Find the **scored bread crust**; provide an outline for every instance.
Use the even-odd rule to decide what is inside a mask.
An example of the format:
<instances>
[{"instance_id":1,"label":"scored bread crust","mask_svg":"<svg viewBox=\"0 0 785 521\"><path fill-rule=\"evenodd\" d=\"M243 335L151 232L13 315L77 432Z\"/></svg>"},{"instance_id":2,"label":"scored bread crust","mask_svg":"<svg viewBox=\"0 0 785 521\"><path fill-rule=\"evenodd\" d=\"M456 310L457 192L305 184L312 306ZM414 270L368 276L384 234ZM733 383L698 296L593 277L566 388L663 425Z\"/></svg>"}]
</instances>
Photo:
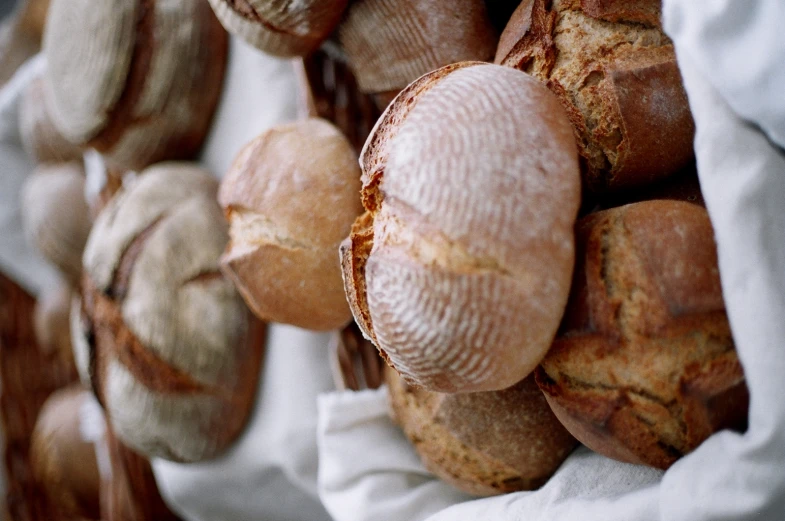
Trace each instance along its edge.
<instances>
[{"instance_id":1,"label":"scored bread crust","mask_svg":"<svg viewBox=\"0 0 785 521\"><path fill-rule=\"evenodd\" d=\"M48 60L44 76L46 98L54 124L67 140L79 146L94 148L103 153L108 163L122 170L138 170L161 160L190 158L198 151L207 133L220 96L228 53L228 37L208 5L202 2L181 2L173 0L107 0L97 4L88 0L53 0L42 48Z\"/></svg>"},{"instance_id":2,"label":"scored bread crust","mask_svg":"<svg viewBox=\"0 0 785 521\"><path fill-rule=\"evenodd\" d=\"M348 57L361 91L371 93L397 92L422 75L449 64L464 61L491 61L498 38L490 20L483 0L453 0L449 2L425 2L409 0L359 0L351 4L339 29L340 42Z\"/></svg>"},{"instance_id":3,"label":"scored bread crust","mask_svg":"<svg viewBox=\"0 0 785 521\"><path fill-rule=\"evenodd\" d=\"M230 226L230 241L221 259L221 268L233 281L254 313L265 320L290 324L312 330L333 330L344 325L352 318L342 284L338 247L349 232L355 218L363 212L358 195L361 186L356 151L337 128L325 120L315 118L273 128L249 143L238 155L222 183L218 197Z\"/></svg>"},{"instance_id":4,"label":"scored bread crust","mask_svg":"<svg viewBox=\"0 0 785 521\"><path fill-rule=\"evenodd\" d=\"M350 237L342 244L341 253L345 286L352 311L363 333L377 345L385 358L408 382L441 392L495 390L513 385L534 369L552 340L567 299L573 259L572 229L580 197L579 178L572 131L556 99L546 89L526 75L507 68L473 62L452 65L425 75L401 92L377 123L362 152L363 182L362 199L367 213L356 221Z\"/></svg>"},{"instance_id":5,"label":"scored bread crust","mask_svg":"<svg viewBox=\"0 0 785 521\"><path fill-rule=\"evenodd\" d=\"M407 385L393 370L388 368L385 377L390 393L390 401L394 418L414 446L426 468L448 483L465 492L477 495L492 495L538 488L546 482L578 443L557 420L531 375L509 389L491 392L452 394L435 393Z\"/></svg>"},{"instance_id":6,"label":"scored bread crust","mask_svg":"<svg viewBox=\"0 0 785 521\"><path fill-rule=\"evenodd\" d=\"M724 309L712 228L706 211L698 205L675 201L651 201L637 203L587 216L577 226L577 256L575 280L561 332L537 372L537 380L556 415L577 439L593 450L619 460L666 468L717 430L727 427L743 428L746 418L748 394Z\"/></svg>"},{"instance_id":7,"label":"scored bread crust","mask_svg":"<svg viewBox=\"0 0 785 521\"><path fill-rule=\"evenodd\" d=\"M240 432L252 409L261 358L264 329L251 315L230 282L218 271L218 258L228 238L219 206L214 201L217 184L207 173L189 165L161 164L147 170L130 188L117 194L97 219L85 251L82 305L76 329L87 329L87 346L76 331L80 375L86 374L117 436L139 453L177 461L199 461L213 456L228 446Z\"/></svg>"},{"instance_id":8,"label":"scored bread crust","mask_svg":"<svg viewBox=\"0 0 785 521\"><path fill-rule=\"evenodd\" d=\"M691 160L694 127L672 45L659 26L659 1L645 0L629 3L604 0L578 2L574 0L527 0L519 6L502 35L494 62L528 72L544 82L559 98L566 110L575 129L586 186L597 193L647 184L676 172Z\"/></svg>"},{"instance_id":9,"label":"scored bread crust","mask_svg":"<svg viewBox=\"0 0 785 521\"><path fill-rule=\"evenodd\" d=\"M340 21L349 0L208 0L218 18L226 29L263 52L276 56L285 57L304 56L317 49L333 31Z\"/></svg>"}]
</instances>

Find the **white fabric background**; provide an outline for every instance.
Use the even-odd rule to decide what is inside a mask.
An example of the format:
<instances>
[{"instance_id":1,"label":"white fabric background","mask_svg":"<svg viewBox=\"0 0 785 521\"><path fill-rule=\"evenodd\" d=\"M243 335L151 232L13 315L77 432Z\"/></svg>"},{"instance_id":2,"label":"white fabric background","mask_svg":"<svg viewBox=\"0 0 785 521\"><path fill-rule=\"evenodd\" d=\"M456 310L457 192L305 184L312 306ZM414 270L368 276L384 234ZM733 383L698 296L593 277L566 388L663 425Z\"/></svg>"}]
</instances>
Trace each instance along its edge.
<instances>
[{"instance_id":1,"label":"white fabric background","mask_svg":"<svg viewBox=\"0 0 785 521\"><path fill-rule=\"evenodd\" d=\"M664 28L673 37L698 131L695 142L701 186L716 233L724 295L737 349L747 375L751 396L749 429L745 435L719 432L666 472L616 462L582 449L577 450L541 490L463 502L453 492L428 481L424 470L413 462L413 451L386 417L383 390L375 398L335 395L320 398L320 492L324 503L337 521L408 520L449 521L453 520L706 521L780 521L785 518L785 289L785 152L780 148L785 139L785 3L780 0L664 0ZM432 516L434 505L454 504ZM424 502L418 492L427 488L430 499ZM358 458L352 455L376 453L374 458ZM410 481L410 486L388 486Z\"/></svg>"}]
</instances>

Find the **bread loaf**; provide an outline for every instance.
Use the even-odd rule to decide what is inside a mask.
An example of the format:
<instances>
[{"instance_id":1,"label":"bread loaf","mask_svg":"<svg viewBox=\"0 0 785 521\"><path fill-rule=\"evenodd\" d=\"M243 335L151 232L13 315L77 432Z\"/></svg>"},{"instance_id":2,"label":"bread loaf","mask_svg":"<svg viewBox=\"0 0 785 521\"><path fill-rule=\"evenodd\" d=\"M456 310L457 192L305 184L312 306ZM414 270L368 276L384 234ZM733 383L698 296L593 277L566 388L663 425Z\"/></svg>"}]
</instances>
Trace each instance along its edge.
<instances>
[{"instance_id":1,"label":"bread loaf","mask_svg":"<svg viewBox=\"0 0 785 521\"><path fill-rule=\"evenodd\" d=\"M284 57L304 56L317 49L336 27L346 7L348 0L208 0L221 22L228 31L268 54Z\"/></svg>"},{"instance_id":2,"label":"bread loaf","mask_svg":"<svg viewBox=\"0 0 785 521\"><path fill-rule=\"evenodd\" d=\"M577 444L576 440L565 430L553 414L531 375L508 389L489 392L449 394L436 393L409 386L391 369L385 375L390 391L390 398L394 416L417 451L426 468L445 481L465 492L477 495L491 495L538 488L546 482Z\"/></svg>"},{"instance_id":3,"label":"bread loaf","mask_svg":"<svg viewBox=\"0 0 785 521\"><path fill-rule=\"evenodd\" d=\"M325 120L310 119L305 121L278 126L266 132L247 145L236 158L221 186L219 200L230 226L230 242L221 260L222 269L232 279L251 309L264 320L285 323L313 330L332 330L344 325L352 318L343 288L337 251L342 239L346 237L355 218L363 212L359 198L360 174L356 154L351 145L337 129Z\"/></svg>"},{"instance_id":4,"label":"bread loaf","mask_svg":"<svg viewBox=\"0 0 785 521\"><path fill-rule=\"evenodd\" d=\"M100 150L111 165L120 169L138 170L157 161L189 158L198 152L205 137L221 92L227 52L227 35L206 3L201 1L157 0L52 0L43 46L46 58L45 93L54 124L68 141Z\"/></svg>"},{"instance_id":5,"label":"bread loaf","mask_svg":"<svg viewBox=\"0 0 785 521\"><path fill-rule=\"evenodd\" d=\"M435 69L456 62L473 60L488 61L492 59L498 36L490 22L483 0L455 0L448 2L425 2L409 0L358 0L351 4L339 29L340 40L356 75L359 87L363 92L372 93L398 92L419 77Z\"/></svg>"},{"instance_id":6,"label":"bread loaf","mask_svg":"<svg viewBox=\"0 0 785 521\"><path fill-rule=\"evenodd\" d=\"M38 78L29 84L23 95L19 112L19 123L23 146L29 155L37 162L57 162L82 161L82 152L81 148L66 140L55 126L45 102L43 79Z\"/></svg>"},{"instance_id":7,"label":"bread loaf","mask_svg":"<svg viewBox=\"0 0 785 521\"><path fill-rule=\"evenodd\" d=\"M556 98L534 79L514 69L466 61L426 74L402 92L380 118L361 155L364 214L355 223L350 237L340 246L346 292L355 318L363 332L407 382L440 392L499 390L517 383L535 368L553 340L567 300L574 258L573 229L580 199L580 183L576 150L570 125Z\"/></svg>"},{"instance_id":8,"label":"bread loaf","mask_svg":"<svg viewBox=\"0 0 785 521\"><path fill-rule=\"evenodd\" d=\"M559 98L566 110L574 127L580 153L585 184L593 191L600 192L647 184L676 172L691 161L694 126L671 43L659 26L660 0L637 0L630 2L615 0L524 0L514 14L500 40L495 62L528 72L545 83Z\"/></svg>"},{"instance_id":9,"label":"bread loaf","mask_svg":"<svg viewBox=\"0 0 785 521\"><path fill-rule=\"evenodd\" d=\"M76 330L87 330L86 342L76 339L75 344L88 352L77 356L78 364L88 375L116 436L125 444L144 455L179 461L197 461L215 456L235 439L245 424L253 404L260 365L263 328L251 315L232 285L219 271L218 259L229 237L216 199L217 183L206 172L187 164L168 163L148 168L130 187L119 192L99 216L92 231L85 252L81 316L75 319Z\"/></svg>"},{"instance_id":10,"label":"bread loaf","mask_svg":"<svg viewBox=\"0 0 785 521\"><path fill-rule=\"evenodd\" d=\"M82 268L82 255L91 226L89 211L84 195L85 178L82 164L71 163L40 165L26 181L23 189L21 209L25 233L44 257L58 268L69 282L76 287L81 276Z\"/></svg>"},{"instance_id":11,"label":"bread loaf","mask_svg":"<svg viewBox=\"0 0 785 521\"><path fill-rule=\"evenodd\" d=\"M80 428L82 409L86 401L92 399L89 392L78 386L74 386L54 392L41 409L30 442L30 453L31 467L36 481L42 486L51 505L65 519L101 520L99 506L99 489L100 477L93 443L85 439Z\"/></svg>"},{"instance_id":12,"label":"bread loaf","mask_svg":"<svg viewBox=\"0 0 785 521\"><path fill-rule=\"evenodd\" d=\"M589 215L577 225L577 253L576 276L561 332L537 372L537 380L557 417L578 440L597 452L622 461L645 464L665 469L717 430L728 427L745 428L748 396L743 372L736 353L723 302L713 233L707 212L701 206L677 201L646 201Z\"/></svg>"}]
</instances>

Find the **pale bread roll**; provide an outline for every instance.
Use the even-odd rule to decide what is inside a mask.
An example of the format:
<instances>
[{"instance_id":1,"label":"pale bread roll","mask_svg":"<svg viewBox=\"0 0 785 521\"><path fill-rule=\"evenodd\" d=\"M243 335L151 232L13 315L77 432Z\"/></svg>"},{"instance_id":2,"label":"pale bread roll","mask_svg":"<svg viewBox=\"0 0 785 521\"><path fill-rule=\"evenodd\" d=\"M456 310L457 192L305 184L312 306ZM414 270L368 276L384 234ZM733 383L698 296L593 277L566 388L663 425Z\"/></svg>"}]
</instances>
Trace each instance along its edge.
<instances>
[{"instance_id":1,"label":"pale bread roll","mask_svg":"<svg viewBox=\"0 0 785 521\"><path fill-rule=\"evenodd\" d=\"M436 393L409 386L393 371L388 369L385 376L390 392L390 399L395 418L417 451L426 468L443 480L465 492L477 495L492 495L538 488L546 482L578 443L556 419L531 375L509 389L488 392L448 394Z\"/></svg>"},{"instance_id":2,"label":"pale bread roll","mask_svg":"<svg viewBox=\"0 0 785 521\"><path fill-rule=\"evenodd\" d=\"M82 256L92 223L84 192L85 179L83 165L78 162L39 165L25 183L22 195L22 216L25 233L41 254L59 269L69 283L76 287L82 272Z\"/></svg>"},{"instance_id":3,"label":"pale bread roll","mask_svg":"<svg viewBox=\"0 0 785 521\"><path fill-rule=\"evenodd\" d=\"M361 185L356 153L351 145L338 129L324 119L309 120L277 126L252 141L239 153L221 185L219 200L230 226L230 242L221 260L222 269L232 279L247 303L257 316L267 321L285 323L312 330L333 330L345 325L351 317L342 282L338 250L340 243L349 233L354 219L363 212L359 192Z\"/></svg>"},{"instance_id":4,"label":"pale bread roll","mask_svg":"<svg viewBox=\"0 0 785 521\"><path fill-rule=\"evenodd\" d=\"M79 386L58 390L50 396L40 411L30 442L30 456L32 472L37 483L41 485L52 508L66 519L99 520L100 516L99 498L100 478L97 464L94 444L85 438L80 427L82 409L87 401L92 399L88 391Z\"/></svg>"},{"instance_id":5,"label":"pale bread roll","mask_svg":"<svg viewBox=\"0 0 785 521\"><path fill-rule=\"evenodd\" d=\"M144 455L179 461L196 461L211 458L227 448L240 433L252 408L260 366L263 326L251 316L234 287L219 271L218 259L228 239L225 222L215 199L218 183L206 172L190 164L166 163L149 168L130 186L120 191L97 218L85 251L81 320L75 320L78 329L87 329L86 342L74 342L84 352L77 357L82 373L86 372L116 435L130 447Z\"/></svg>"},{"instance_id":6,"label":"pale bread roll","mask_svg":"<svg viewBox=\"0 0 785 521\"><path fill-rule=\"evenodd\" d=\"M341 246L344 281L354 317L365 334L407 382L440 392L497 390L511 386L528 375L537 366L553 340L567 301L574 259L573 228L581 196L577 153L570 125L557 100L543 85L517 70L493 65L465 62L440 69L419 79L402 92L385 112L366 143L361 159L363 171L363 203L367 212L355 222L351 235Z\"/></svg>"},{"instance_id":7,"label":"pale bread roll","mask_svg":"<svg viewBox=\"0 0 785 521\"><path fill-rule=\"evenodd\" d=\"M80 146L91 147L103 153L108 163L120 169L138 170L163 159L187 159L197 153L206 135L221 92L228 47L227 36L208 5L202 1L158 0L52 0L43 46L47 67L44 77L45 93L51 117L57 128L67 140Z\"/></svg>"},{"instance_id":8,"label":"pale bread roll","mask_svg":"<svg viewBox=\"0 0 785 521\"><path fill-rule=\"evenodd\" d=\"M82 161L82 151L80 147L68 141L56 128L45 102L43 79L39 77L30 83L23 94L19 111L19 125L23 145L27 153L37 162L57 162Z\"/></svg>"}]
</instances>

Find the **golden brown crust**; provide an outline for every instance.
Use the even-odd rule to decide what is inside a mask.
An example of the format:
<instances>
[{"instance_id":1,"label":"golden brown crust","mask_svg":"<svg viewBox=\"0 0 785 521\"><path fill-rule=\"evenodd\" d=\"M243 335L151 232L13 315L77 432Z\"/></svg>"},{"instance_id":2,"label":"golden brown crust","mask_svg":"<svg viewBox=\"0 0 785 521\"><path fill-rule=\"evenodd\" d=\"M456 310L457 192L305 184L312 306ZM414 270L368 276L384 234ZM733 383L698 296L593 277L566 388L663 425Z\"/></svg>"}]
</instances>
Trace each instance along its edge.
<instances>
[{"instance_id":1,"label":"golden brown crust","mask_svg":"<svg viewBox=\"0 0 785 521\"><path fill-rule=\"evenodd\" d=\"M409 0L359 0L351 4L339 29L340 40L356 75L360 90L369 93L380 93L402 89L422 75L449 64L464 61L490 61L498 39L497 34L490 22L484 2L480 0L453 0L449 2L421 2Z\"/></svg>"},{"instance_id":2,"label":"golden brown crust","mask_svg":"<svg viewBox=\"0 0 785 521\"><path fill-rule=\"evenodd\" d=\"M337 249L362 209L357 193L360 188L360 173L354 148L335 126L321 119L310 119L296 123L277 126L251 142L241 151L221 184L219 200L230 226L230 242L221 258L221 268L233 281L255 314L265 320L285 323L313 330L332 330L343 326L352 318L343 288Z\"/></svg>"},{"instance_id":3,"label":"golden brown crust","mask_svg":"<svg viewBox=\"0 0 785 521\"><path fill-rule=\"evenodd\" d=\"M696 205L674 201L647 201L593 214L580 221L577 227L578 259L571 297L559 335L537 372L537 381L557 416L576 438L592 449L615 459L665 468L695 447L717 429L727 427L743 428L746 420L747 392L724 309L711 224L704 209Z\"/></svg>"},{"instance_id":4,"label":"golden brown crust","mask_svg":"<svg viewBox=\"0 0 785 521\"><path fill-rule=\"evenodd\" d=\"M553 414L531 376L509 389L491 392L450 394L433 393L407 385L393 370L388 369L385 376L390 390L390 399L395 419L401 426L428 469L447 482L467 493L479 495L491 495L538 488L545 483L577 444L576 440L562 427Z\"/></svg>"},{"instance_id":5,"label":"golden brown crust","mask_svg":"<svg viewBox=\"0 0 785 521\"><path fill-rule=\"evenodd\" d=\"M283 57L305 56L317 49L333 31L340 21L347 4L346 0L209 0L212 7L226 29L267 54Z\"/></svg>"},{"instance_id":6,"label":"golden brown crust","mask_svg":"<svg viewBox=\"0 0 785 521\"><path fill-rule=\"evenodd\" d=\"M545 83L560 99L574 127L583 163L585 185L597 192L644 185L678 171L691 160L694 127L672 46L655 22L659 12L659 3L642 0L631 4L604 0L578 2L566 0L526 0L516 11L501 37L495 61L530 73Z\"/></svg>"}]
</instances>

